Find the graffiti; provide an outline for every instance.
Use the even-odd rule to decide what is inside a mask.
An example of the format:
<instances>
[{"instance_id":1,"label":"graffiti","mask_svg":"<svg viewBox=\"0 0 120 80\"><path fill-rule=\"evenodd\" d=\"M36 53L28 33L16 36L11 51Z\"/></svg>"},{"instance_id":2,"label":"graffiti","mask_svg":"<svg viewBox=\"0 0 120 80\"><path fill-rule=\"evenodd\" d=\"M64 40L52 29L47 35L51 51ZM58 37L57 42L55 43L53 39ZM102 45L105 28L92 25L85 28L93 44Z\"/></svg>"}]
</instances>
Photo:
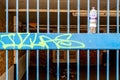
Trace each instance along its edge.
<instances>
[{"instance_id":1,"label":"graffiti","mask_svg":"<svg viewBox=\"0 0 120 80\"><path fill-rule=\"evenodd\" d=\"M35 34L29 33L19 33L13 34L15 33L10 33L8 34L0 34L0 47L2 47L4 49L10 48L11 49L21 49L25 48L32 49L36 48L41 49L72 49L81 48L85 48L85 44L79 41L71 40L72 34L63 34L54 36L54 35L41 34L33 33Z\"/></svg>"}]
</instances>

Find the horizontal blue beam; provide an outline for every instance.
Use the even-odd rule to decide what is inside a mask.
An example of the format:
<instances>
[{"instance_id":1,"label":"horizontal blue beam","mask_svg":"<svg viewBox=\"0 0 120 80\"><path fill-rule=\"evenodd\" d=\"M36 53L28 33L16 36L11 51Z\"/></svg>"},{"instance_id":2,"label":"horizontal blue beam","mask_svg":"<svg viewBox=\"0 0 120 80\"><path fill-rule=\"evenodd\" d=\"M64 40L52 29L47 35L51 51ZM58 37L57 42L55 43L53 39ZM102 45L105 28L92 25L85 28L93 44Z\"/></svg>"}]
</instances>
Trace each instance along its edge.
<instances>
[{"instance_id":1,"label":"horizontal blue beam","mask_svg":"<svg viewBox=\"0 0 120 80\"><path fill-rule=\"evenodd\" d=\"M77 34L66 33L68 34L51 33L45 34L47 33L38 33L40 34L34 33L0 33L0 48L1 50L6 49L14 49L18 50L23 49L120 49L120 34L112 34L114 33L110 34L106 33L100 34L88 34L84 33L79 34L75 33Z\"/></svg>"}]
</instances>

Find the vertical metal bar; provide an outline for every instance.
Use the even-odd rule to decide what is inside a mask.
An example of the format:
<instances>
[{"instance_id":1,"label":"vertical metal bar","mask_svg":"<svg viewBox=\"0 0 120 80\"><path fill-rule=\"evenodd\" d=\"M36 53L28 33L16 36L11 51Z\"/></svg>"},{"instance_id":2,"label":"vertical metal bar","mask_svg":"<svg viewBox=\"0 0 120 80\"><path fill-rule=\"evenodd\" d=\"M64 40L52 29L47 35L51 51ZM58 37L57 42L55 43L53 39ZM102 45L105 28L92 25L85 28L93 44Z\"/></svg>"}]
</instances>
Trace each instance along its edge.
<instances>
[{"instance_id":1,"label":"vertical metal bar","mask_svg":"<svg viewBox=\"0 0 120 80\"><path fill-rule=\"evenodd\" d=\"M49 80L49 65L50 67L49 62L49 50L47 50L47 80Z\"/></svg>"},{"instance_id":2,"label":"vertical metal bar","mask_svg":"<svg viewBox=\"0 0 120 80\"><path fill-rule=\"evenodd\" d=\"M89 20L90 12L90 0L88 0L87 9L88 12L86 13L88 14L87 18L87 22L88 30L88 34L90 31L90 18Z\"/></svg>"},{"instance_id":3,"label":"vertical metal bar","mask_svg":"<svg viewBox=\"0 0 120 80\"><path fill-rule=\"evenodd\" d=\"M60 67L60 60L59 56L60 56L59 50L57 50L57 80L61 80L59 78L60 72L59 74L60 69L59 71Z\"/></svg>"},{"instance_id":4,"label":"vertical metal bar","mask_svg":"<svg viewBox=\"0 0 120 80\"><path fill-rule=\"evenodd\" d=\"M70 59L69 54L69 50L67 50L67 80L70 80L70 60L69 57Z\"/></svg>"},{"instance_id":5,"label":"vertical metal bar","mask_svg":"<svg viewBox=\"0 0 120 80\"><path fill-rule=\"evenodd\" d=\"M99 32L100 28L100 21L99 23L100 19L100 0L97 0L97 15L98 13L97 22L97 27L98 25L97 30L98 35L100 31ZM100 52L101 51L97 50L97 80L100 80Z\"/></svg>"},{"instance_id":6,"label":"vertical metal bar","mask_svg":"<svg viewBox=\"0 0 120 80\"><path fill-rule=\"evenodd\" d=\"M77 33L80 33L80 0L77 0L77 4L78 2L77 7L78 14L77 17Z\"/></svg>"},{"instance_id":7,"label":"vertical metal bar","mask_svg":"<svg viewBox=\"0 0 120 80\"><path fill-rule=\"evenodd\" d=\"M8 0L6 0L6 33L8 33L8 18L9 20L8 13ZM6 80L8 80L8 50L6 50Z\"/></svg>"},{"instance_id":8,"label":"vertical metal bar","mask_svg":"<svg viewBox=\"0 0 120 80\"><path fill-rule=\"evenodd\" d=\"M18 9L19 4L18 0L16 0L16 33L18 33L19 20L19 13L18 11L19 7ZM18 73L19 69L18 66L19 68L18 56L19 58L18 54L18 50L16 50L16 80L20 79L19 78L19 71Z\"/></svg>"},{"instance_id":9,"label":"vertical metal bar","mask_svg":"<svg viewBox=\"0 0 120 80\"><path fill-rule=\"evenodd\" d=\"M29 80L29 51L27 49L26 56L26 80Z\"/></svg>"},{"instance_id":10,"label":"vertical metal bar","mask_svg":"<svg viewBox=\"0 0 120 80\"><path fill-rule=\"evenodd\" d=\"M116 19L117 23L117 32L118 34L120 29L119 28L119 11L120 1L118 0L117 0L116 4L117 2L116 8L117 6L117 21Z\"/></svg>"},{"instance_id":11,"label":"vertical metal bar","mask_svg":"<svg viewBox=\"0 0 120 80\"><path fill-rule=\"evenodd\" d=\"M6 50L6 80L8 80L8 50Z\"/></svg>"},{"instance_id":12,"label":"vertical metal bar","mask_svg":"<svg viewBox=\"0 0 120 80\"><path fill-rule=\"evenodd\" d=\"M37 59L36 57L37 61L36 59L37 63L37 67L36 65L37 68L36 73L37 73L36 78L36 80L39 80L39 50L37 50L37 56L36 54ZM37 0L37 35L39 32L39 0Z\"/></svg>"},{"instance_id":13,"label":"vertical metal bar","mask_svg":"<svg viewBox=\"0 0 120 80\"><path fill-rule=\"evenodd\" d=\"M90 80L90 52L91 51L87 50L87 80Z\"/></svg>"},{"instance_id":14,"label":"vertical metal bar","mask_svg":"<svg viewBox=\"0 0 120 80\"><path fill-rule=\"evenodd\" d=\"M8 0L6 0L6 33L8 33L8 18L9 20L8 11Z\"/></svg>"},{"instance_id":15,"label":"vertical metal bar","mask_svg":"<svg viewBox=\"0 0 120 80\"><path fill-rule=\"evenodd\" d=\"M116 80L119 80L119 50L117 50L116 59Z\"/></svg>"},{"instance_id":16,"label":"vertical metal bar","mask_svg":"<svg viewBox=\"0 0 120 80\"><path fill-rule=\"evenodd\" d=\"M27 69L26 74L26 80L29 80L29 51L27 49L26 56L26 71ZM27 11L26 15L27 17L27 22L26 20L27 24L27 33L29 33L29 0L27 0L27 7L26 5Z\"/></svg>"},{"instance_id":17,"label":"vertical metal bar","mask_svg":"<svg viewBox=\"0 0 120 80\"><path fill-rule=\"evenodd\" d=\"M107 74L106 80L109 80L109 50L107 50L107 67L106 71L107 69L106 76Z\"/></svg>"},{"instance_id":18,"label":"vertical metal bar","mask_svg":"<svg viewBox=\"0 0 120 80\"><path fill-rule=\"evenodd\" d=\"M69 30L70 26L70 0L67 0L67 33L71 32L70 31L70 28ZM67 50L67 80L70 80L70 60L69 57L70 59L69 55L69 53L70 55L69 50Z\"/></svg>"},{"instance_id":19,"label":"vertical metal bar","mask_svg":"<svg viewBox=\"0 0 120 80\"><path fill-rule=\"evenodd\" d=\"M90 80L90 52L91 51L87 50L87 80ZM90 14L90 0L88 0L87 8L88 12L87 22L88 28L88 33L90 33L90 22L89 18Z\"/></svg>"},{"instance_id":20,"label":"vertical metal bar","mask_svg":"<svg viewBox=\"0 0 120 80\"><path fill-rule=\"evenodd\" d=\"M111 0L107 0L107 33L109 33L109 26L110 20L109 22L110 17L109 19L110 13L110 3L109 5L110 1Z\"/></svg>"},{"instance_id":21,"label":"vertical metal bar","mask_svg":"<svg viewBox=\"0 0 120 80\"><path fill-rule=\"evenodd\" d=\"M97 27L98 25L97 30L98 34L100 31L99 32L100 28L100 0L97 0L97 15L98 13L97 22Z\"/></svg>"},{"instance_id":22,"label":"vertical metal bar","mask_svg":"<svg viewBox=\"0 0 120 80\"><path fill-rule=\"evenodd\" d=\"M117 50L116 59L116 80L119 80L119 50ZM116 19L117 23L117 34L119 34L119 11L120 1L118 0L117 0L116 4L118 5L116 5L117 9L117 21Z\"/></svg>"},{"instance_id":23,"label":"vertical metal bar","mask_svg":"<svg viewBox=\"0 0 120 80\"><path fill-rule=\"evenodd\" d=\"M78 35L80 32L80 0L77 0L77 4L78 2L77 7L78 14L77 17L77 31ZM77 80L80 80L80 52L81 51L77 50Z\"/></svg>"},{"instance_id":24,"label":"vertical metal bar","mask_svg":"<svg viewBox=\"0 0 120 80\"><path fill-rule=\"evenodd\" d=\"M57 33L60 33L60 0L58 0L57 7L58 10L57 15ZM59 50L57 50L57 80L59 80L60 71L59 73L60 69L59 71L60 67L60 60L59 56L60 56Z\"/></svg>"},{"instance_id":25,"label":"vertical metal bar","mask_svg":"<svg viewBox=\"0 0 120 80\"><path fill-rule=\"evenodd\" d=\"M110 23L109 19L110 13L109 14L110 10L110 0L107 0L107 32L109 35L109 23ZM106 76L107 74L106 80L109 80L109 50L107 50L107 67L106 71L107 69Z\"/></svg>"},{"instance_id":26,"label":"vertical metal bar","mask_svg":"<svg viewBox=\"0 0 120 80\"><path fill-rule=\"evenodd\" d=\"M49 21L50 17L50 14L49 9L50 11L50 7L49 3L50 5L50 0L47 0L47 33L51 32L50 31L49 29L50 25L50 19ZM50 76L49 73L49 66L50 68L49 61L49 50L47 50L47 80L49 80Z\"/></svg>"},{"instance_id":27,"label":"vertical metal bar","mask_svg":"<svg viewBox=\"0 0 120 80\"><path fill-rule=\"evenodd\" d=\"M77 50L77 80L80 80L80 52L81 51Z\"/></svg>"},{"instance_id":28,"label":"vertical metal bar","mask_svg":"<svg viewBox=\"0 0 120 80\"><path fill-rule=\"evenodd\" d=\"M99 50L97 50L97 80L100 80L100 76L99 78L100 74L100 56L99 58L100 54Z\"/></svg>"},{"instance_id":29,"label":"vertical metal bar","mask_svg":"<svg viewBox=\"0 0 120 80\"><path fill-rule=\"evenodd\" d=\"M39 80L39 50L37 50L37 56L36 54L37 58L37 67L36 65L37 69L37 73L36 80Z\"/></svg>"}]
</instances>

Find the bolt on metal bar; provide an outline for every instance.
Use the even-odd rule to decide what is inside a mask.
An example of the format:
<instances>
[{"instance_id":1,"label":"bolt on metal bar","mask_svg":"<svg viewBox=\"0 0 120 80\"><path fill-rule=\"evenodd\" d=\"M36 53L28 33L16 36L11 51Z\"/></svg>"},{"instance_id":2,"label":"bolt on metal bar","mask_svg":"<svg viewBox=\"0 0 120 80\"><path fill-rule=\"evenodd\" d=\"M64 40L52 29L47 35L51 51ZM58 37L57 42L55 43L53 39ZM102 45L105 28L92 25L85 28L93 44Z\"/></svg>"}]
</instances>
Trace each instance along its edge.
<instances>
[{"instance_id":1,"label":"bolt on metal bar","mask_svg":"<svg viewBox=\"0 0 120 80\"><path fill-rule=\"evenodd\" d=\"M37 59L36 61L38 62L36 62L37 64L36 68L37 66L36 71L37 75L36 76L36 80L39 80L39 50L37 50L36 58L37 56L36 60ZM37 0L37 33L39 33L39 8L40 4L39 6L39 0Z\"/></svg>"},{"instance_id":2,"label":"bolt on metal bar","mask_svg":"<svg viewBox=\"0 0 120 80\"><path fill-rule=\"evenodd\" d=\"M67 33L71 32L70 31L70 0L67 0ZM69 56L70 52L71 51L67 50L67 80L70 80L70 57Z\"/></svg>"},{"instance_id":3,"label":"bolt on metal bar","mask_svg":"<svg viewBox=\"0 0 120 80\"><path fill-rule=\"evenodd\" d=\"M77 4L78 2L77 7L77 13L78 11L77 20L77 31L78 35L80 32L80 0L77 0ZM77 50L77 80L80 80L80 52L81 51Z\"/></svg>"},{"instance_id":4,"label":"bolt on metal bar","mask_svg":"<svg viewBox=\"0 0 120 80\"><path fill-rule=\"evenodd\" d=\"M9 4L8 0L6 0L6 33L8 33L8 21L9 17L8 16L8 2ZM8 71L8 50L6 50L6 80L8 80L8 74L9 76Z\"/></svg>"},{"instance_id":5,"label":"bolt on metal bar","mask_svg":"<svg viewBox=\"0 0 120 80\"><path fill-rule=\"evenodd\" d=\"M57 11L58 9L57 16L57 33L60 33L60 0L58 0L57 3ZM60 52L61 51L57 50L57 80L61 80L58 78L60 78L59 74L60 76L60 56L59 58L60 54Z\"/></svg>"},{"instance_id":6,"label":"bolt on metal bar","mask_svg":"<svg viewBox=\"0 0 120 80\"><path fill-rule=\"evenodd\" d=\"M50 28L49 30L50 26L50 19L49 21L50 17L50 0L47 0L47 33L50 33ZM50 77L49 72L50 71L49 68L50 67L49 60L49 50L47 50L47 80L49 80Z\"/></svg>"},{"instance_id":7,"label":"bolt on metal bar","mask_svg":"<svg viewBox=\"0 0 120 80\"><path fill-rule=\"evenodd\" d=\"M29 51L27 49L26 56L26 80L29 80ZM26 15L27 20L26 18L27 26L27 33L29 33L29 0L25 1L27 2L26 8L27 8L26 12L27 10Z\"/></svg>"}]
</instances>

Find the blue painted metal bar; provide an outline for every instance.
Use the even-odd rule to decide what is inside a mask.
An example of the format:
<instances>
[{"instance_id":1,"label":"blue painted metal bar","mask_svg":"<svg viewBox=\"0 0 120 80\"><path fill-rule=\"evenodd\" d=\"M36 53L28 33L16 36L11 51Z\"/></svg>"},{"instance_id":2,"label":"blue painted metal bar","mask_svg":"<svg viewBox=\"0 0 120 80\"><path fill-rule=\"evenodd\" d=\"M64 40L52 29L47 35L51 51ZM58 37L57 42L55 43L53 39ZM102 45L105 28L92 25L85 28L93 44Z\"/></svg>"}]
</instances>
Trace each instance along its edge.
<instances>
[{"instance_id":1,"label":"blue painted metal bar","mask_svg":"<svg viewBox=\"0 0 120 80\"><path fill-rule=\"evenodd\" d=\"M49 21L50 17L50 11L49 13L50 7L50 0L47 0L47 33L51 32L50 31L50 19ZM47 49L47 80L49 80L50 77L49 72L49 65L50 67L49 60L49 49Z\"/></svg>"},{"instance_id":2,"label":"blue painted metal bar","mask_svg":"<svg viewBox=\"0 0 120 80\"><path fill-rule=\"evenodd\" d=\"M49 54L49 50L47 50L47 80L49 80L50 77L49 72L49 65L50 67L49 61L49 57L50 59Z\"/></svg>"},{"instance_id":3,"label":"blue painted metal bar","mask_svg":"<svg viewBox=\"0 0 120 80\"><path fill-rule=\"evenodd\" d=\"M36 76L36 80L39 80L39 50L37 50L36 58L37 56L36 60L37 59L36 61L38 62L36 62L37 64L36 68L37 66L36 71L37 75ZM40 4L39 6L39 0L37 0L37 33L39 33L39 8Z\"/></svg>"},{"instance_id":4,"label":"blue painted metal bar","mask_svg":"<svg viewBox=\"0 0 120 80\"><path fill-rule=\"evenodd\" d=\"M8 14L8 0L6 0L6 33L8 33L8 17L9 19ZM6 80L8 80L8 50L6 50Z\"/></svg>"},{"instance_id":5,"label":"blue painted metal bar","mask_svg":"<svg viewBox=\"0 0 120 80\"><path fill-rule=\"evenodd\" d=\"M107 50L107 64L106 68L107 66L106 73L106 80L109 80L109 50Z\"/></svg>"},{"instance_id":6,"label":"blue painted metal bar","mask_svg":"<svg viewBox=\"0 0 120 80\"><path fill-rule=\"evenodd\" d=\"M87 80L90 80L90 50L87 50Z\"/></svg>"},{"instance_id":7,"label":"blue painted metal bar","mask_svg":"<svg viewBox=\"0 0 120 80\"><path fill-rule=\"evenodd\" d=\"M100 57L100 52L101 51L97 50L97 80L100 80L100 58L99 55Z\"/></svg>"},{"instance_id":8,"label":"blue painted metal bar","mask_svg":"<svg viewBox=\"0 0 120 80\"><path fill-rule=\"evenodd\" d=\"M59 58L60 54L58 49L57 51L57 80L59 80L60 76L59 78L60 72L59 73L60 70L60 56Z\"/></svg>"},{"instance_id":9,"label":"blue painted metal bar","mask_svg":"<svg viewBox=\"0 0 120 80\"><path fill-rule=\"evenodd\" d=\"M97 0L97 15L98 13L97 18L97 27L98 25L97 29L97 33L101 32L100 31L100 0Z\"/></svg>"},{"instance_id":10,"label":"blue painted metal bar","mask_svg":"<svg viewBox=\"0 0 120 80\"><path fill-rule=\"evenodd\" d=\"M8 50L6 50L6 80L8 80Z\"/></svg>"},{"instance_id":11,"label":"blue painted metal bar","mask_svg":"<svg viewBox=\"0 0 120 80\"><path fill-rule=\"evenodd\" d=\"M8 18L9 20L8 11L8 2L9 4L8 0L6 0L6 33L8 33Z\"/></svg>"},{"instance_id":12,"label":"blue painted metal bar","mask_svg":"<svg viewBox=\"0 0 120 80\"><path fill-rule=\"evenodd\" d=\"M99 35L100 29L100 21L99 23L100 19L100 0L97 0L97 15L98 13L97 18L97 32ZM100 58L99 55L100 57L100 52L101 51L97 50L97 80L100 80Z\"/></svg>"},{"instance_id":13,"label":"blue painted metal bar","mask_svg":"<svg viewBox=\"0 0 120 80\"><path fill-rule=\"evenodd\" d=\"M67 33L71 32L70 31L70 0L67 0ZM70 59L69 55L70 53L69 52L71 51L67 50L67 80L70 80Z\"/></svg>"},{"instance_id":14,"label":"blue painted metal bar","mask_svg":"<svg viewBox=\"0 0 120 80\"><path fill-rule=\"evenodd\" d=\"M36 74L37 72L36 79L37 80L39 80L39 50L37 50L37 56L36 54L37 59L36 57L37 61L37 65L36 68L37 66Z\"/></svg>"},{"instance_id":15,"label":"blue painted metal bar","mask_svg":"<svg viewBox=\"0 0 120 80\"><path fill-rule=\"evenodd\" d=\"M27 49L26 56L26 80L29 80L29 51Z\"/></svg>"},{"instance_id":16,"label":"blue painted metal bar","mask_svg":"<svg viewBox=\"0 0 120 80\"><path fill-rule=\"evenodd\" d=\"M26 56L26 80L29 80L29 51L27 49ZM26 12L27 10L26 15L27 29L27 34L29 31L29 0L27 0L26 3L27 3L26 6L27 9Z\"/></svg>"},{"instance_id":17,"label":"blue painted metal bar","mask_svg":"<svg viewBox=\"0 0 120 80\"><path fill-rule=\"evenodd\" d=\"M18 0L16 0L16 33L18 33L19 20L19 14L18 10L19 8L19 4ZM16 50L16 80L20 79L19 78L19 67L18 56L19 58L18 54L18 50Z\"/></svg>"},{"instance_id":18,"label":"blue painted metal bar","mask_svg":"<svg viewBox=\"0 0 120 80\"><path fill-rule=\"evenodd\" d=\"M87 80L90 80L90 50L87 50ZM90 18L89 20L90 12L90 0L88 0L87 5L87 12L88 10L87 14L88 12L87 22L88 28L87 26L88 30L88 33L90 33ZM88 38L88 40L89 40L89 39Z\"/></svg>"},{"instance_id":19,"label":"blue painted metal bar","mask_svg":"<svg viewBox=\"0 0 120 80\"><path fill-rule=\"evenodd\" d=\"M120 14L119 16L119 11L120 1L118 0L115 2L117 3L116 8L117 6L117 20L116 18L117 24L117 33L119 33L120 32L119 29L120 31L119 26L120 25L119 22L120 22L119 18Z\"/></svg>"},{"instance_id":20,"label":"blue painted metal bar","mask_svg":"<svg viewBox=\"0 0 120 80\"><path fill-rule=\"evenodd\" d=\"M81 51L77 50L77 80L80 80L80 52Z\"/></svg>"},{"instance_id":21,"label":"blue painted metal bar","mask_svg":"<svg viewBox=\"0 0 120 80\"><path fill-rule=\"evenodd\" d=\"M40 34L34 33L17 33L19 34L11 33L8 34L2 33L0 35L0 48L1 50L6 49L44 49L42 50L47 49L120 49L120 34L117 34L109 33L109 36L107 33L99 34L87 34L83 33L79 34L78 33L74 34L69 33L65 34L51 33L48 34L44 33L38 33ZM13 38L14 35L14 40ZM98 43L95 43L96 42Z\"/></svg>"},{"instance_id":22,"label":"blue painted metal bar","mask_svg":"<svg viewBox=\"0 0 120 80\"><path fill-rule=\"evenodd\" d=\"M77 14L78 12L77 19L77 33L80 33L80 0L77 0L77 4L78 2L77 7L77 12L78 10Z\"/></svg>"},{"instance_id":23,"label":"blue painted metal bar","mask_svg":"<svg viewBox=\"0 0 120 80\"><path fill-rule=\"evenodd\" d=\"M50 0L47 0L47 33L51 32L50 31L50 19L49 21L50 17L50 11L49 13L50 7Z\"/></svg>"},{"instance_id":24,"label":"blue painted metal bar","mask_svg":"<svg viewBox=\"0 0 120 80\"><path fill-rule=\"evenodd\" d=\"M87 15L88 13L87 20L87 25L88 27L87 26L88 32L89 34L90 32L90 20L89 15L90 17L90 0L88 0L87 5Z\"/></svg>"},{"instance_id":25,"label":"blue painted metal bar","mask_svg":"<svg viewBox=\"0 0 120 80\"><path fill-rule=\"evenodd\" d=\"M119 50L117 50L116 59L116 80L119 80Z\"/></svg>"},{"instance_id":26,"label":"blue painted metal bar","mask_svg":"<svg viewBox=\"0 0 120 80\"><path fill-rule=\"evenodd\" d=\"M116 80L119 80L119 50L117 50L116 59ZM119 8L120 2L119 4L120 1L118 0L116 2L117 6L116 4L117 10L117 21L116 19L117 23L117 32L119 35L119 29L120 31L119 26Z\"/></svg>"},{"instance_id":27,"label":"blue painted metal bar","mask_svg":"<svg viewBox=\"0 0 120 80\"><path fill-rule=\"evenodd\" d=\"M109 33L109 29L110 17L110 0L107 0L107 33Z\"/></svg>"},{"instance_id":28,"label":"blue painted metal bar","mask_svg":"<svg viewBox=\"0 0 120 80\"><path fill-rule=\"evenodd\" d=\"M107 33L109 33L109 29L110 19L109 21L110 17L109 19L110 15L110 0L107 0ZM106 80L109 80L109 50L107 50L107 67L106 71L107 69L106 74Z\"/></svg>"},{"instance_id":29,"label":"blue painted metal bar","mask_svg":"<svg viewBox=\"0 0 120 80\"><path fill-rule=\"evenodd\" d=\"M58 12L57 13L57 33L60 33L60 0L58 0L57 5ZM59 50L57 50L57 80L60 80L60 76L59 78L60 74L60 56L59 58L60 54Z\"/></svg>"},{"instance_id":30,"label":"blue painted metal bar","mask_svg":"<svg viewBox=\"0 0 120 80\"><path fill-rule=\"evenodd\" d=\"M77 4L78 2L77 7L78 14L77 17L77 31L78 35L80 32L80 0L77 0ZM77 80L80 80L80 52L81 51L77 50Z\"/></svg>"},{"instance_id":31,"label":"blue painted metal bar","mask_svg":"<svg viewBox=\"0 0 120 80\"><path fill-rule=\"evenodd\" d=\"M69 52L71 51L67 50L67 80L70 80L70 59L69 55L70 53Z\"/></svg>"}]
</instances>

